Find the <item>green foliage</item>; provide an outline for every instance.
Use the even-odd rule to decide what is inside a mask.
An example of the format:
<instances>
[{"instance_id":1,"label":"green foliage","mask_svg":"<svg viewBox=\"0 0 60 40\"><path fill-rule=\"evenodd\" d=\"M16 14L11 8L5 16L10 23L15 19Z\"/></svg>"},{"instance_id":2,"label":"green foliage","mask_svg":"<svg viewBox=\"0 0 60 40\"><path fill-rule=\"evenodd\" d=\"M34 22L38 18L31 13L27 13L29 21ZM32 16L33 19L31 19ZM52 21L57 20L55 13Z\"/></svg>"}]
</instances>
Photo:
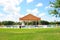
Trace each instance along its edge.
<instances>
[{"instance_id":1,"label":"green foliage","mask_svg":"<svg viewBox=\"0 0 60 40\"><path fill-rule=\"evenodd\" d=\"M60 22L57 22L55 23L60 25Z\"/></svg>"},{"instance_id":2,"label":"green foliage","mask_svg":"<svg viewBox=\"0 0 60 40\"><path fill-rule=\"evenodd\" d=\"M33 25L32 22L28 22L28 25Z\"/></svg>"},{"instance_id":3,"label":"green foliage","mask_svg":"<svg viewBox=\"0 0 60 40\"><path fill-rule=\"evenodd\" d=\"M2 25L2 22L0 22L0 25Z\"/></svg>"},{"instance_id":4,"label":"green foliage","mask_svg":"<svg viewBox=\"0 0 60 40\"><path fill-rule=\"evenodd\" d=\"M24 22L25 25L27 25L27 22Z\"/></svg>"},{"instance_id":5,"label":"green foliage","mask_svg":"<svg viewBox=\"0 0 60 40\"><path fill-rule=\"evenodd\" d=\"M50 23L47 21L40 20L42 21L34 21L28 22L24 22L26 26L27 25L40 25L38 24L44 25L48 25Z\"/></svg>"},{"instance_id":6,"label":"green foliage","mask_svg":"<svg viewBox=\"0 0 60 40\"><path fill-rule=\"evenodd\" d=\"M19 22L15 22L15 25L21 25L23 23Z\"/></svg>"},{"instance_id":7,"label":"green foliage","mask_svg":"<svg viewBox=\"0 0 60 40\"><path fill-rule=\"evenodd\" d=\"M40 24L45 25L49 25L49 23L50 22L41 20L40 23Z\"/></svg>"},{"instance_id":8,"label":"green foliage","mask_svg":"<svg viewBox=\"0 0 60 40\"><path fill-rule=\"evenodd\" d=\"M5 25L13 25L16 24L12 21L3 21L2 24Z\"/></svg>"},{"instance_id":9,"label":"green foliage","mask_svg":"<svg viewBox=\"0 0 60 40\"><path fill-rule=\"evenodd\" d=\"M33 25L33 21L29 22L24 22L26 26L27 25Z\"/></svg>"},{"instance_id":10,"label":"green foliage","mask_svg":"<svg viewBox=\"0 0 60 40\"><path fill-rule=\"evenodd\" d=\"M50 4L54 4L50 6L52 7L57 8L60 8L60 0L55 0L55 2L50 2Z\"/></svg>"},{"instance_id":11,"label":"green foliage","mask_svg":"<svg viewBox=\"0 0 60 40\"><path fill-rule=\"evenodd\" d=\"M21 25L23 23L19 22L9 21L2 21L1 23L0 21L0 25Z\"/></svg>"},{"instance_id":12,"label":"green foliage","mask_svg":"<svg viewBox=\"0 0 60 40\"><path fill-rule=\"evenodd\" d=\"M50 10L49 13L54 16L57 17L59 16L59 14L57 10Z\"/></svg>"},{"instance_id":13,"label":"green foliage","mask_svg":"<svg viewBox=\"0 0 60 40\"><path fill-rule=\"evenodd\" d=\"M43 25L55 24L60 24L60 22L50 22L42 20L38 21L34 21L28 22L24 22L26 26L27 25L40 25L38 24ZM21 25L22 23L21 22L17 22L9 21L2 21L1 23L0 21L0 25Z\"/></svg>"},{"instance_id":14,"label":"green foliage","mask_svg":"<svg viewBox=\"0 0 60 40\"><path fill-rule=\"evenodd\" d=\"M54 2L50 2L50 4L53 4L50 6L54 9L52 10L48 13L55 15L55 17L60 17L60 0L55 0Z\"/></svg>"},{"instance_id":15,"label":"green foliage","mask_svg":"<svg viewBox=\"0 0 60 40\"><path fill-rule=\"evenodd\" d=\"M40 23L37 21L33 21L33 25L38 25Z\"/></svg>"},{"instance_id":16,"label":"green foliage","mask_svg":"<svg viewBox=\"0 0 60 40\"><path fill-rule=\"evenodd\" d=\"M50 24L55 25L57 24L60 25L60 22L50 22Z\"/></svg>"},{"instance_id":17,"label":"green foliage","mask_svg":"<svg viewBox=\"0 0 60 40\"><path fill-rule=\"evenodd\" d=\"M24 22L26 26L27 25L38 25L40 23L37 21L32 21L30 22Z\"/></svg>"},{"instance_id":18,"label":"green foliage","mask_svg":"<svg viewBox=\"0 0 60 40\"><path fill-rule=\"evenodd\" d=\"M57 23L55 22L50 22L51 25L55 25Z\"/></svg>"}]
</instances>

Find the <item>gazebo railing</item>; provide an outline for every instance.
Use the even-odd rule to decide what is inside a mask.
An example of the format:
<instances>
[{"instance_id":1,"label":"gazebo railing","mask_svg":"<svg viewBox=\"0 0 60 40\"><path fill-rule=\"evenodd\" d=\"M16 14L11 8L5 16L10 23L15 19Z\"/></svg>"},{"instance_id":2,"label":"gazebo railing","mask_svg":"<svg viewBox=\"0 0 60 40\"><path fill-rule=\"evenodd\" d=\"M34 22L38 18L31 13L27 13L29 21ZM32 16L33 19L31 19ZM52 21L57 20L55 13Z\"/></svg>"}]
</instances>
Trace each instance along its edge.
<instances>
[{"instance_id":1,"label":"gazebo railing","mask_svg":"<svg viewBox=\"0 0 60 40\"><path fill-rule=\"evenodd\" d=\"M57 25L1 25L0 28L21 28L19 27L24 28L55 28L56 26ZM57 26L59 27L60 27L60 25Z\"/></svg>"}]
</instances>

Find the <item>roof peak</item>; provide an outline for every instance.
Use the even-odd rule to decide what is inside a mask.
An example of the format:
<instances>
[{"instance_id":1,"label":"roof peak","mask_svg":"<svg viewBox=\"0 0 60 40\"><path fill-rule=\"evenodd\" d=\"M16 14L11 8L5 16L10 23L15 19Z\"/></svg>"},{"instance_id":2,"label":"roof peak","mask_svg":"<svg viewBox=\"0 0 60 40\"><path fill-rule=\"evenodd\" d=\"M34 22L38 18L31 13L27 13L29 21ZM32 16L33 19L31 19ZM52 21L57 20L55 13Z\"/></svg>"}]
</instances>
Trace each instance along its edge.
<instances>
[{"instance_id":1,"label":"roof peak","mask_svg":"<svg viewBox=\"0 0 60 40\"><path fill-rule=\"evenodd\" d=\"M21 20L40 20L42 19L38 17L33 15L34 14L29 14L23 17L19 19Z\"/></svg>"},{"instance_id":2,"label":"roof peak","mask_svg":"<svg viewBox=\"0 0 60 40\"><path fill-rule=\"evenodd\" d=\"M26 14L29 15L34 15L32 14Z\"/></svg>"}]
</instances>

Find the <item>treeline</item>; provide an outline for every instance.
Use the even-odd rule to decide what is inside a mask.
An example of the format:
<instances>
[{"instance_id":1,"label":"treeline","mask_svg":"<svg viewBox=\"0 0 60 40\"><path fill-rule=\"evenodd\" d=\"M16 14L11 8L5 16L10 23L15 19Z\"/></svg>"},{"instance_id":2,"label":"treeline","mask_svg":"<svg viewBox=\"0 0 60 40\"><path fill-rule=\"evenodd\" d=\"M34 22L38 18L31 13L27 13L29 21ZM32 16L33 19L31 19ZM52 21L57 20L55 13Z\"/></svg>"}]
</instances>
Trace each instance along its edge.
<instances>
[{"instance_id":1,"label":"treeline","mask_svg":"<svg viewBox=\"0 0 60 40\"><path fill-rule=\"evenodd\" d=\"M1 23L0 21L0 25L21 25L21 22L17 22L11 21L2 21Z\"/></svg>"},{"instance_id":2,"label":"treeline","mask_svg":"<svg viewBox=\"0 0 60 40\"><path fill-rule=\"evenodd\" d=\"M56 24L60 24L60 22L50 22L42 20L40 21L34 21L28 22L24 22L25 25L51 25ZM2 21L1 23L0 21L0 25L21 25L22 23L23 22L19 22L9 21Z\"/></svg>"}]
</instances>

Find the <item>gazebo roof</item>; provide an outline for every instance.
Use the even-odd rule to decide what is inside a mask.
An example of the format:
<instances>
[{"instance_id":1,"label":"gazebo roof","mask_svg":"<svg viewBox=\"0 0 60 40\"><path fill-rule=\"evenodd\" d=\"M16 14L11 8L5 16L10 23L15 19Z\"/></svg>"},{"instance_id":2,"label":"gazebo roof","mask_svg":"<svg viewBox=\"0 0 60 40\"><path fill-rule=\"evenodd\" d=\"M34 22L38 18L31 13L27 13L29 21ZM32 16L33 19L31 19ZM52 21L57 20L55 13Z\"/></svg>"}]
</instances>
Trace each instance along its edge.
<instances>
[{"instance_id":1,"label":"gazebo roof","mask_svg":"<svg viewBox=\"0 0 60 40\"><path fill-rule=\"evenodd\" d=\"M39 18L31 14L29 14L21 18L18 19L20 20L24 20L22 21L27 20L41 20L41 18Z\"/></svg>"}]
</instances>

